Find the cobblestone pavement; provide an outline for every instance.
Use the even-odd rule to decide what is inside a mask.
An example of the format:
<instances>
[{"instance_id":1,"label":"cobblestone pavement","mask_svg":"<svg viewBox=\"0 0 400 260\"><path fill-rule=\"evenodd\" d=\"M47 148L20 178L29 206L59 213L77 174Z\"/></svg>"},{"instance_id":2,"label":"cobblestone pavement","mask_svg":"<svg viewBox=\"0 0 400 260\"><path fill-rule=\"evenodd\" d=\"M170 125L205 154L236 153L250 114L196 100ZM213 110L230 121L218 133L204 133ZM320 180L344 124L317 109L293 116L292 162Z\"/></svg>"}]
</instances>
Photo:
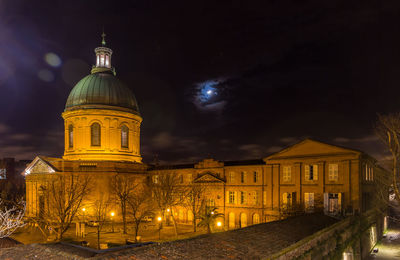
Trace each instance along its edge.
<instances>
[{"instance_id":1,"label":"cobblestone pavement","mask_svg":"<svg viewBox=\"0 0 400 260\"><path fill-rule=\"evenodd\" d=\"M243 229L199 236L194 238L183 240L150 245L133 249L128 249L115 252L105 253L94 256L85 251L79 251L59 244L47 245L41 245L37 244L13 247L0 250L0 259L83 259L87 257L94 257L91 259L206 259L258 259L272 254L336 222L337 220L321 214L312 214L284 220L251 226Z\"/></svg>"}]
</instances>

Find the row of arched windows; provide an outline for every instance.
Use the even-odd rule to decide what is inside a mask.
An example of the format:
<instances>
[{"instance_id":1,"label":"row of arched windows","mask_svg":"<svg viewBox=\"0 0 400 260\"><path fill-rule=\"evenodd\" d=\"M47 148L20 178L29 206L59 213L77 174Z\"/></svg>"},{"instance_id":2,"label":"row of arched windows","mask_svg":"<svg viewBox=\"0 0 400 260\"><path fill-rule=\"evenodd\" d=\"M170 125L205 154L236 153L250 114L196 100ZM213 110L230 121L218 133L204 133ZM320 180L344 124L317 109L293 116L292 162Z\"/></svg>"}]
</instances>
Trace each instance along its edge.
<instances>
[{"instance_id":1,"label":"row of arched windows","mask_svg":"<svg viewBox=\"0 0 400 260\"><path fill-rule=\"evenodd\" d=\"M101 146L101 127L99 123L94 123L90 126L91 146ZM129 148L129 128L126 126L124 124L121 128L121 133L120 131L121 137L121 148ZM69 125L68 130L68 146L69 148L73 148L74 129L73 125Z\"/></svg>"}]
</instances>

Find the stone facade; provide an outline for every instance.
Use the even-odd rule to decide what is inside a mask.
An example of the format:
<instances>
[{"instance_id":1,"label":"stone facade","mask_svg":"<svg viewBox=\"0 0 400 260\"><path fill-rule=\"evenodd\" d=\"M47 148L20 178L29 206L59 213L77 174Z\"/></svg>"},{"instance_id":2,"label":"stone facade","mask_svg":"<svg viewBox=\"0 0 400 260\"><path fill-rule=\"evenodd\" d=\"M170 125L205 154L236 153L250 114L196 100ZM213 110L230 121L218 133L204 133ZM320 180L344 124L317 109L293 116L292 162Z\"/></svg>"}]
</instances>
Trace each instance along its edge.
<instances>
[{"instance_id":1,"label":"stone facade","mask_svg":"<svg viewBox=\"0 0 400 260\"><path fill-rule=\"evenodd\" d=\"M234 229L264 222L272 221L305 211L311 212L324 211L328 214L337 215L346 215L365 211L373 205L366 199L371 199L374 190L373 179L383 171L371 157L359 151L335 146L308 139L261 160L235 161L222 162L211 159L206 159L195 164L168 166L154 166L138 163L103 161L66 160L57 158L37 157L26 170L27 202L27 216L34 217L40 215L41 187L46 187L46 179L55 174L77 174L92 176L94 191L82 205L89 205L99 194L108 194L113 197L109 184L114 176L124 174L130 176L140 177L142 181L154 180L155 176L171 173L178 175L181 185L189 185L193 183L206 187L205 198L208 206L215 206L219 212L224 214L224 229ZM177 206L173 211L178 222L190 224L194 216L186 208ZM115 202L111 207L116 213L116 221L121 215L116 197ZM309 165L314 166L311 179ZM90 212L86 212L89 219Z\"/></svg>"}]
</instances>

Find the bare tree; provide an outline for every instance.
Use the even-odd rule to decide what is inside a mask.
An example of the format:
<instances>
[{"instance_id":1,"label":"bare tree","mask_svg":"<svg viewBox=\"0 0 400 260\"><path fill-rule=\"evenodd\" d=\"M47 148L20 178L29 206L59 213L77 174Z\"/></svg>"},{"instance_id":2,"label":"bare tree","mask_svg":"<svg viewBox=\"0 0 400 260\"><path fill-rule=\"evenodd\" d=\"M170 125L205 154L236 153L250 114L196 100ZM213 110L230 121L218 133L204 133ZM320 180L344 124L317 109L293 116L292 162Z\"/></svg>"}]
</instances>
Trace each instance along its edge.
<instances>
[{"instance_id":1,"label":"bare tree","mask_svg":"<svg viewBox=\"0 0 400 260\"><path fill-rule=\"evenodd\" d=\"M174 173L162 173L158 178L157 182L153 182L151 186L154 202L154 203L161 213L163 217L167 209L170 209L169 213L172 218L174 226L175 235L178 235L177 224L173 213L172 212L175 207L183 204L183 200L187 191L185 186L179 184L179 177Z\"/></svg>"},{"instance_id":2,"label":"bare tree","mask_svg":"<svg viewBox=\"0 0 400 260\"><path fill-rule=\"evenodd\" d=\"M23 201L19 202L17 206L13 206L9 208L5 206L4 205L2 200L0 200L0 238L5 238L10 236L16 229L24 226L25 225L23 219L25 211L25 204Z\"/></svg>"},{"instance_id":3,"label":"bare tree","mask_svg":"<svg viewBox=\"0 0 400 260\"><path fill-rule=\"evenodd\" d=\"M373 205L376 209L380 209L386 212L388 205L390 211L395 211L389 214L396 216L400 213L400 193L399 189L400 167L400 113L394 113L386 115L378 115L378 120L375 127L375 132L380 139L390 152L390 164L385 166L392 171L388 172L381 168L378 168L379 172L375 171L373 174L373 180L375 184ZM388 199L389 193L392 194L390 200ZM396 217L392 220L399 221Z\"/></svg>"},{"instance_id":4,"label":"bare tree","mask_svg":"<svg viewBox=\"0 0 400 260\"><path fill-rule=\"evenodd\" d=\"M103 196L99 196L99 199L95 201L93 207L94 217L96 225L97 237L97 249L100 249L100 235L105 223L106 223L107 219L107 214L109 206L109 199L107 199Z\"/></svg>"},{"instance_id":5,"label":"bare tree","mask_svg":"<svg viewBox=\"0 0 400 260\"><path fill-rule=\"evenodd\" d=\"M144 184L137 184L135 190L130 195L127 201L130 207L130 213L132 217L135 224L135 242L137 242L137 238L141 222L146 217L154 215L153 208L151 197L151 190L148 185Z\"/></svg>"},{"instance_id":6,"label":"bare tree","mask_svg":"<svg viewBox=\"0 0 400 260\"><path fill-rule=\"evenodd\" d=\"M113 192L117 197L120 204L123 223L123 233L126 234L127 232L126 224L127 206L128 199L131 195L135 189L137 185L137 178L127 175L116 175L113 179L111 183L111 187Z\"/></svg>"},{"instance_id":7,"label":"bare tree","mask_svg":"<svg viewBox=\"0 0 400 260\"><path fill-rule=\"evenodd\" d=\"M391 153L392 165L392 172L391 181L396 200L400 203L400 194L398 184L399 179L400 175L399 171L400 161L400 113L393 113L395 114L382 115L378 115L378 119L377 124L375 128L375 132Z\"/></svg>"},{"instance_id":8,"label":"bare tree","mask_svg":"<svg viewBox=\"0 0 400 260\"><path fill-rule=\"evenodd\" d=\"M218 213L216 207L206 207L205 210L203 210L202 214L199 215L200 223L199 221L198 226L208 227L207 228L207 232L209 235L212 231L212 226L214 226L215 221L219 218L221 218L225 215L222 213Z\"/></svg>"},{"instance_id":9,"label":"bare tree","mask_svg":"<svg viewBox=\"0 0 400 260\"><path fill-rule=\"evenodd\" d=\"M57 239L61 240L64 234L69 228L81 206L83 200L90 193L90 177L88 176L72 175L61 174L52 176L47 186L42 189L44 195L48 203L48 210L39 209L42 220L46 222L46 224L52 227L57 233ZM40 200L38 204L41 204Z\"/></svg>"},{"instance_id":10,"label":"bare tree","mask_svg":"<svg viewBox=\"0 0 400 260\"><path fill-rule=\"evenodd\" d=\"M204 195L205 191L205 187L203 185L199 184L192 183L191 185L187 186L187 189L184 195L183 202L184 207L192 212L193 216L192 225L193 223L193 231L196 232L196 223L198 218L202 211L204 211L205 203L205 199Z\"/></svg>"}]
</instances>

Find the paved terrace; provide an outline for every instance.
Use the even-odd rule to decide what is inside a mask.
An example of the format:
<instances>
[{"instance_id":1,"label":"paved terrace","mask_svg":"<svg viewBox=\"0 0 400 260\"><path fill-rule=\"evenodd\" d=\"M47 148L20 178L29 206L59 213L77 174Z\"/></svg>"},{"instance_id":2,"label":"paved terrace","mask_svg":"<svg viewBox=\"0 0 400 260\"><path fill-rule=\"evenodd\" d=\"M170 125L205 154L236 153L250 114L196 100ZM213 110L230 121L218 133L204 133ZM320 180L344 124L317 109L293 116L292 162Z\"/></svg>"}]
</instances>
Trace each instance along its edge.
<instances>
[{"instance_id":1,"label":"paved terrace","mask_svg":"<svg viewBox=\"0 0 400 260\"><path fill-rule=\"evenodd\" d=\"M194 238L183 240L150 245L138 248L122 250L94 255L80 250L69 248L64 245L59 244L43 245L31 245L19 246L12 248L7 248L0 250L0 259L80 259L88 257L94 257L91 259L206 259L257 259L265 257L277 252L302 239L320 230L337 222L337 220L321 214L311 214L279 221L265 223L248 227L243 229L206 235L202 235Z\"/></svg>"}]
</instances>

